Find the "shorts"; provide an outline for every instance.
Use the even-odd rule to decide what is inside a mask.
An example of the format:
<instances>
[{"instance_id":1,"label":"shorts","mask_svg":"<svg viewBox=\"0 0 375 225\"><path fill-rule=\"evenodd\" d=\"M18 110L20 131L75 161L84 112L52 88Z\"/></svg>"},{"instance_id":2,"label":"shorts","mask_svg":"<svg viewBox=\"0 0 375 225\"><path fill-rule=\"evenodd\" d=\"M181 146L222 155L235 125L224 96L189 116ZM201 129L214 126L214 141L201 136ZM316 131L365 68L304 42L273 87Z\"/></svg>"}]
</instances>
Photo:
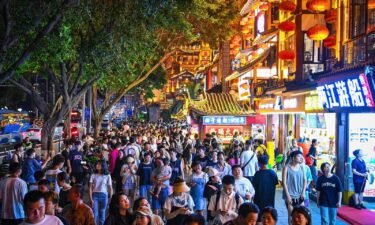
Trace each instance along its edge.
<instances>
[{"instance_id":1,"label":"shorts","mask_svg":"<svg viewBox=\"0 0 375 225\"><path fill-rule=\"evenodd\" d=\"M353 183L354 185L354 192L357 194L363 193L366 185L366 183ZM364 182L366 182L365 180Z\"/></svg>"},{"instance_id":2,"label":"shorts","mask_svg":"<svg viewBox=\"0 0 375 225\"><path fill-rule=\"evenodd\" d=\"M305 200L300 197L301 198L297 199L292 198L292 207L298 206L302 204L304 201ZM285 200L286 207L288 208L288 204Z\"/></svg>"}]
</instances>

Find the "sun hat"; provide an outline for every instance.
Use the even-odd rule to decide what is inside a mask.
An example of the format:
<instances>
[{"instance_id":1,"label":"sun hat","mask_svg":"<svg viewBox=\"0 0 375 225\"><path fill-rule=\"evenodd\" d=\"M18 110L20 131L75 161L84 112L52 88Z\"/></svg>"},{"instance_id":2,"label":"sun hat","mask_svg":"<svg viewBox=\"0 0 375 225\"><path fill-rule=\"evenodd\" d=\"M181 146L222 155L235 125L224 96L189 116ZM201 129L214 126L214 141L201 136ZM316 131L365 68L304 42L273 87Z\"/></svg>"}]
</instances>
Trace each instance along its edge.
<instances>
[{"instance_id":1,"label":"sun hat","mask_svg":"<svg viewBox=\"0 0 375 225\"><path fill-rule=\"evenodd\" d=\"M209 166L207 173L209 177L218 176L220 175L220 173L217 169L210 167Z\"/></svg>"},{"instance_id":2,"label":"sun hat","mask_svg":"<svg viewBox=\"0 0 375 225\"><path fill-rule=\"evenodd\" d=\"M173 191L177 193L182 193L191 191L189 190L191 189L187 186L185 181L178 181L174 183L173 187Z\"/></svg>"},{"instance_id":3,"label":"sun hat","mask_svg":"<svg viewBox=\"0 0 375 225\"><path fill-rule=\"evenodd\" d=\"M149 207L145 206L142 206L138 208L136 212L137 213L142 215L145 216L149 217L150 221L151 221L153 213L152 215L152 213L151 209Z\"/></svg>"},{"instance_id":4,"label":"sun hat","mask_svg":"<svg viewBox=\"0 0 375 225\"><path fill-rule=\"evenodd\" d=\"M129 163L134 163L135 161L134 157L133 157L129 155L130 156L127 156L126 162Z\"/></svg>"}]
</instances>

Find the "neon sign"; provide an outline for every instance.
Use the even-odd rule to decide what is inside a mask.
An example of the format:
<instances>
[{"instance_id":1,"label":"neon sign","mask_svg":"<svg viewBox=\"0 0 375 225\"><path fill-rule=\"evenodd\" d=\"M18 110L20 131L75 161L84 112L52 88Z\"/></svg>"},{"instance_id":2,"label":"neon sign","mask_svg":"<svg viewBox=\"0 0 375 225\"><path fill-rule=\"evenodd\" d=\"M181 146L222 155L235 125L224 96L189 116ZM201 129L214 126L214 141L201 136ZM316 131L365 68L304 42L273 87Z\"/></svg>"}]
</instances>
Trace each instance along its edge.
<instances>
[{"instance_id":1,"label":"neon sign","mask_svg":"<svg viewBox=\"0 0 375 225\"><path fill-rule=\"evenodd\" d=\"M366 75L362 73L358 76L353 77L325 84L317 87L319 98L324 108L328 109L337 108L353 108L366 107L370 108L375 107L374 101L372 95Z\"/></svg>"},{"instance_id":2,"label":"neon sign","mask_svg":"<svg viewBox=\"0 0 375 225\"><path fill-rule=\"evenodd\" d=\"M226 116L204 116L203 119L203 125L246 125L246 117L242 117Z\"/></svg>"}]
</instances>

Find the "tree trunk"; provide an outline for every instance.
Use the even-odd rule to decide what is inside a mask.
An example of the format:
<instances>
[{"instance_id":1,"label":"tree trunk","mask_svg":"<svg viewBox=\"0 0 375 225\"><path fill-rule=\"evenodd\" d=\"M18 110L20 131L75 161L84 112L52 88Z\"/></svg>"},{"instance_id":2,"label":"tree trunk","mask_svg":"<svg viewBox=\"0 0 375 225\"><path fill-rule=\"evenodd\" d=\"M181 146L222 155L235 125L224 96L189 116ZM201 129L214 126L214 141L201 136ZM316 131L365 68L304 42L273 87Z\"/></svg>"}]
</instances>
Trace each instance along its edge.
<instances>
[{"instance_id":1,"label":"tree trunk","mask_svg":"<svg viewBox=\"0 0 375 225\"><path fill-rule=\"evenodd\" d=\"M53 117L48 117L50 118L45 121L44 121L41 134L41 138L42 152L45 151L49 154L52 155L54 154L53 149L53 142L55 129L58 124L60 120L57 119Z\"/></svg>"},{"instance_id":2,"label":"tree trunk","mask_svg":"<svg viewBox=\"0 0 375 225\"><path fill-rule=\"evenodd\" d=\"M96 138L99 137L100 130L101 128L101 124L104 118L104 116L100 115L95 115L94 118L94 135Z\"/></svg>"}]
</instances>

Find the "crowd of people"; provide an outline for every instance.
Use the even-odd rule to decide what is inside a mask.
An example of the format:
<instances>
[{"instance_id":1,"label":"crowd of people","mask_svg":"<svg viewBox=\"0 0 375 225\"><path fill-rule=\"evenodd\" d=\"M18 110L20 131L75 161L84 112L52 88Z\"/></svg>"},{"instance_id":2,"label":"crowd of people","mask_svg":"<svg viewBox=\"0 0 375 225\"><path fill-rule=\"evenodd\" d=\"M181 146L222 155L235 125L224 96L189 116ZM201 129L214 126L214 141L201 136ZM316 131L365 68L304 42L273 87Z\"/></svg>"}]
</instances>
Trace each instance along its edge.
<instances>
[{"instance_id":1,"label":"crowd of people","mask_svg":"<svg viewBox=\"0 0 375 225\"><path fill-rule=\"evenodd\" d=\"M16 225L20 224L83 225L156 225L167 224L204 225L277 224L278 216L275 206L276 185L282 184L283 194L289 217L289 224L298 225L312 225L312 218L309 209L308 190L312 191L311 182L317 193L318 205L321 209L322 224L335 224L337 209L341 204L342 186L337 176L331 173L331 166L328 162L321 165L322 176L314 180L313 171L304 162L304 157L294 139L285 157L281 181L274 170L269 166L269 157L263 136L259 134L248 140L236 133L228 146L224 145L215 133L207 134L203 140L191 134L188 127L175 124L129 122L122 124L119 128L102 132L96 140L87 134L79 140L66 140L64 150L56 154L52 158L48 155L44 157L36 156L36 150L27 140L22 144L16 146L14 154L1 164L2 178L0 182L1 224ZM363 206L360 195L356 200L359 207Z\"/></svg>"}]
</instances>

